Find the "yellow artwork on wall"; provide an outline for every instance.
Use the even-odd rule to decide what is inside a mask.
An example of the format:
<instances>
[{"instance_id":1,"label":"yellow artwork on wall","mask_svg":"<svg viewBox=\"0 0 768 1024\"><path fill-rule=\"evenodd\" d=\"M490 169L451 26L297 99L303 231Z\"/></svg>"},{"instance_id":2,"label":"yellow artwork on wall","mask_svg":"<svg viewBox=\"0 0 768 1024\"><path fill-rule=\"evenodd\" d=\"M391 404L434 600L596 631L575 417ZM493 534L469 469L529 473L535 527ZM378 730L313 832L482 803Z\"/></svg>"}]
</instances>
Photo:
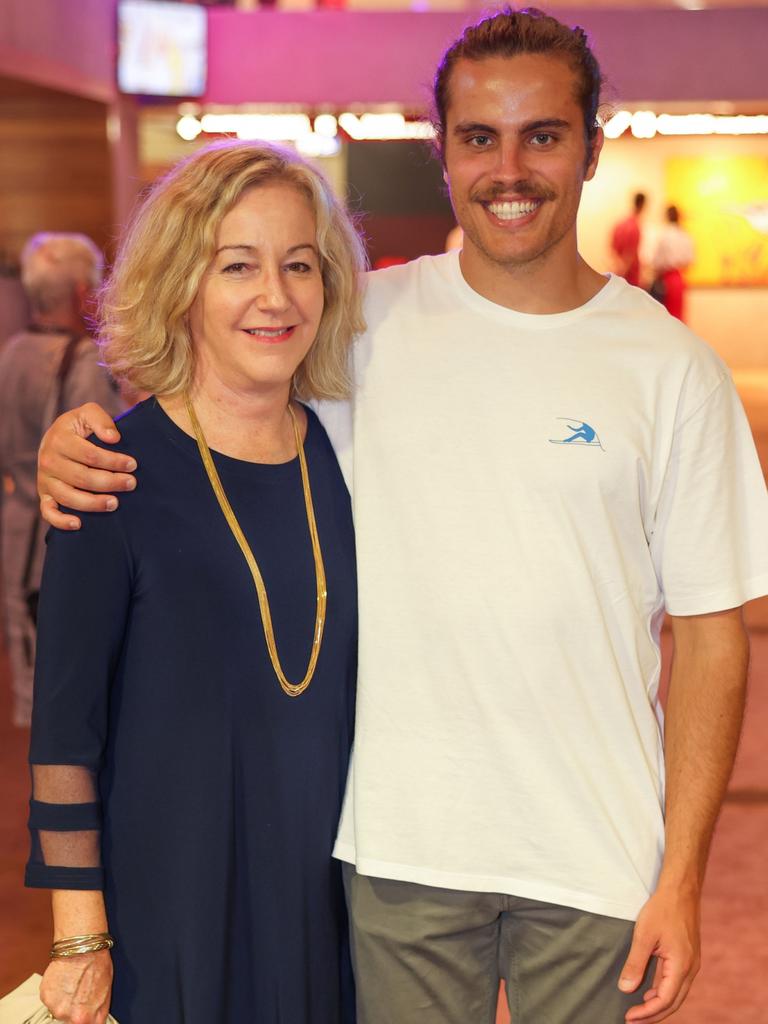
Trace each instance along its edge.
<instances>
[{"instance_id":1,"label":"yellow artwork on wall","mask_svg":"<svg viewBox=\"0 0 768 1024\"><path fill-rule=\"evenodd\" d=\"M681 210L683 228L694 238L697 259L685 275L688 283L695 286L768 285L768 158L756 156L734 156L730 157L671 158L666 165L666 199Z\"/></svg>"}]
</instances>

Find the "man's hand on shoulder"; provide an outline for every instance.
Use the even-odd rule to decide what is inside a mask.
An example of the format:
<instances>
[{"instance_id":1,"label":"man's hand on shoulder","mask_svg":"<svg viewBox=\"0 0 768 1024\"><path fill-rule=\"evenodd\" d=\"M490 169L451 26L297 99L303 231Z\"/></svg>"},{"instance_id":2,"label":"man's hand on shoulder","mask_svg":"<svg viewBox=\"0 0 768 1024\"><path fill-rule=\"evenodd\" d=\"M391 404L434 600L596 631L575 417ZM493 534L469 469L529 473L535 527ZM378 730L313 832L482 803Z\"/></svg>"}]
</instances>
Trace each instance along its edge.
<instances>
[{"instance_id":1,"label":"man's hand on shoulder","mask_svg":"<svg viewBox=\"0 0 768 1024\"><path fill-rule=\"evenodd\" d=\"M123 492L135 489L136 481L131 474L136 468L136 460L127 455L106 451L86 439L93 433L104 443L117 443L120 435L111 417L96 403L88 403L58 417L43 437L38 459L38 489L42 517L51 525L60 529L77 530L81 524L78 518L60 511L59 503L80 511L96 512L113 511L119 504L114 494L104 492Z\"/></svg>"},{"instance_id":2,"label":"man's hand on shoulder","mask_svg":"<svg viewBox=\"0 0 768 1024\"><path fill-rule=\"evenodd\" d=\"M644 906L636 923L632 945L619 980L619 988L627 993L636 990L644 977L651 957L656 957L657 961L652 985L644 996L644 1004L632 1007L626 1014L625 1021L643 1024L655 1024L676 1012L685 999L700 966L700 899L698 895L685 893L674 887L659 887Z\"/></svg>"}]
</instances>

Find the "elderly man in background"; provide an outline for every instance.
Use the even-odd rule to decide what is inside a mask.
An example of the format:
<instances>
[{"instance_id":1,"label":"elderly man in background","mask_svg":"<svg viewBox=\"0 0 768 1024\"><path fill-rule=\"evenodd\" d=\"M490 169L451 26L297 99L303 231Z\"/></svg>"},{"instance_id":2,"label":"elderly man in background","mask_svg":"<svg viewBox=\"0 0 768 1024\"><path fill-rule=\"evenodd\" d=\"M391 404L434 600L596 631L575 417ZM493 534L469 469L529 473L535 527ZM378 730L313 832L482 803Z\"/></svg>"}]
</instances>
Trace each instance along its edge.
<instances>
[{"instance_id":1,"label":"elderly man in background","mask_svg":"<svg viewBox=\"0 0 768 1024\"><path fill-rule=\"evenodd\" d=\"M30 720L34 661L36 595L39 585L43 548L35 482L37 449L43 432L61 410L85 401L98 401L116 414L122 408L119 397L98 361L98 350L88 334L88 309L103 276L103 254L91 239L81 234L39 233L28 241L21 255L22 282L30 307L30 322L26 329L11 337L0 353L0 468L3 484L2 515L1 519L4 615L13 690L12 712L14 724L25 727Z\"/></svg>"}]
</instances>

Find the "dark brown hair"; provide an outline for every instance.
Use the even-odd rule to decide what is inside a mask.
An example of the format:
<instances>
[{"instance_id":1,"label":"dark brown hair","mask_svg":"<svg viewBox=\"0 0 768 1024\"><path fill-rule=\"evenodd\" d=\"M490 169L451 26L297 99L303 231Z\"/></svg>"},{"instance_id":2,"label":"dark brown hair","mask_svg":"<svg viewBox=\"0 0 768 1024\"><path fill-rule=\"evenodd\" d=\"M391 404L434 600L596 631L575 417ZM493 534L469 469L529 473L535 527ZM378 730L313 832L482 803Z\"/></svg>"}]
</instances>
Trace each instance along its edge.
<instances>
[{"instance_id":1,"label":"dark brown hair","mask_svg":"<svg viewBox=\"0 0 768 1024\"><path fill-rule=\"evenodd\" d=\"M467 28L445 53L435 75L433 86L434 113L433 117L438 153L443 157L450 82L454 65L461 59L479 61L493 57L512 57L524 54L541 54L561 58L566 61L576 74L576 97L583 112L587 147L589 151L598 129L597 115L603 78L598 62L590 49L586 32L580 27L571 28L534 7L518 10L508 7Z\"/></svg>"}]
</instances>

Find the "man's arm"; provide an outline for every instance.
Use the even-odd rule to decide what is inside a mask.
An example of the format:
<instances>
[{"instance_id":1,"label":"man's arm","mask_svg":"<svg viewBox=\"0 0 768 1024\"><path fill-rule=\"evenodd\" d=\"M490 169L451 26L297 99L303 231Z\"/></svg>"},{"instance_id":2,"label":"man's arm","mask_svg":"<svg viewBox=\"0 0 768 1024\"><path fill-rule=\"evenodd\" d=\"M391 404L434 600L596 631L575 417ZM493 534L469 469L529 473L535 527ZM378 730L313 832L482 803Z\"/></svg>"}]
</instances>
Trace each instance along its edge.
<instances>
[{"instance_id":1,"label":"man's arm","mask_svg":"<svg viewBox=\"0 0 768 1024\"><path fill-rule=\"evenodd\" d=\"M129 491L135 489L136 481L132 474L137 462L129 456L106 451L85 439L93 433L105 443L117 443L120 435L111 417L97 404L89 403L58 417L43 437L38 460L38 490L42 517L52 526L69 530L78 529L81 524L79 518L60 512L59 503L80 511L98 512L113 511L118 503L115 495L102 493Z\"/></svg>"},{"instance_id":2,"label":"man's arm","mask_svg":"<svg viewBox=\"0 0 768 1024\"><path fill-rule=\"evenodd\" d=\"M618 984L623 991L634 991L641 982L650 956L658 957L655 978L643 1004L631 1008L625 1020L654 1024L675 1012L684 1000L700 965L700 900L710 842L736 754L744 711L749 645L740 608L713 614L671 618L675 645L666 715L665 738L666 788L665 811L665 854L657 888L638 916L632 946Z\"/></svg>"}]
</instances>

